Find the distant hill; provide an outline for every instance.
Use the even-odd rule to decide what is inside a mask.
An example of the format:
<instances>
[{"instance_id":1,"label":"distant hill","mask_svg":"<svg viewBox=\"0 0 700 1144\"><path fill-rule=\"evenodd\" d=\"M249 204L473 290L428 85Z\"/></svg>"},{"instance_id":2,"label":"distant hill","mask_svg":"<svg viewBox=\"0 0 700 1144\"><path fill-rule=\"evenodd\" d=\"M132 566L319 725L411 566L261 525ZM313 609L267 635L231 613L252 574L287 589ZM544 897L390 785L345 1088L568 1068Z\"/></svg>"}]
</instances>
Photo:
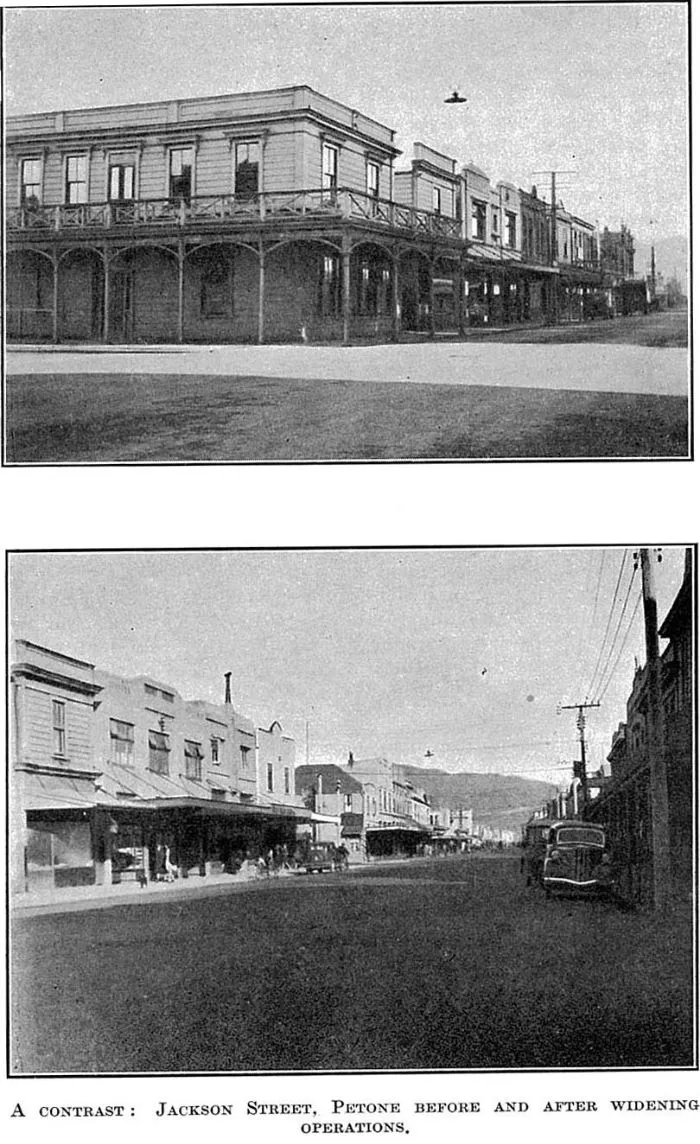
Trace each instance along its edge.
<instances>
[{"instance_id":1,"label":"distant hill","mask_svg":"<svg viewBox=\"0 0 700 1144\"><path fill-rule=\"evenodd\" d=\"M473 810L475 822L500 829L519 831L520 826L529 818L532 811L539 808L556 793L557 787L549 783L500 774L468 773L449 773L436 769L403 765L398 769L417 787L426 791L435 806L447 806L456 812L461 807Z\"/></svg>"}]
</instances>

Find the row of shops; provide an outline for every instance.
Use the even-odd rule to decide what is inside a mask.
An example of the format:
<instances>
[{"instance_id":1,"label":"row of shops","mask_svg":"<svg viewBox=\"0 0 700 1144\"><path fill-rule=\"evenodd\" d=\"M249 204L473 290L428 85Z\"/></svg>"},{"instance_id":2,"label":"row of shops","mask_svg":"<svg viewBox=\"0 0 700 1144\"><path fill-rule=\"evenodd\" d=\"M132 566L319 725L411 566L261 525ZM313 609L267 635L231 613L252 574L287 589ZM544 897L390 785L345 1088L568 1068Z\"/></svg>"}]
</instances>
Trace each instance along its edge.
<instances>
[{"instance_id":1,"label":"row of shops","mask_svg":"<svg viewBox=\"0 0 700 1144\"><path fill-rule=\"evenodd\" d=\"M611 302L591 275L566 276L512 259L489 260L456 256L358 237L347 253L347 271L343 270L343 251L330 252L326 240L296 237L259 253L233 241L179 247L160 244L129 245L101 251L85 245L52 252L36 248L8 251L8 336L16 341L139 343L391 340L408 334L463 333L469 330L548 321L555 314L569 321L581 321L607 314Z\"/></svg>"}]
</instances>

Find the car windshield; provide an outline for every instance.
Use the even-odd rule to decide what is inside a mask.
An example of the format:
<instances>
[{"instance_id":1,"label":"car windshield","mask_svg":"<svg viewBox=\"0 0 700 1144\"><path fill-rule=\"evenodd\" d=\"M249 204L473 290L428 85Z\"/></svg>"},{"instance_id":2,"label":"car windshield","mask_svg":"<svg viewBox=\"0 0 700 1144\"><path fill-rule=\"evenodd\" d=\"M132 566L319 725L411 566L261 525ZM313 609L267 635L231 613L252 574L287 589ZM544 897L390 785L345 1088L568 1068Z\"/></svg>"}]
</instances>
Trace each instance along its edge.
<instances>
[{"instance_id":1,"label":"car windshield","mask_svg":"<svg viewBox=\"0 0 700 1144\"><path fill-rule=\"evenodd\" d=\"M556 840L557 844L584 844L604 846L604 836L602 832L594 829L579 827L567 827L558 830L556 834Z\"/></svg>"}]
</instances>

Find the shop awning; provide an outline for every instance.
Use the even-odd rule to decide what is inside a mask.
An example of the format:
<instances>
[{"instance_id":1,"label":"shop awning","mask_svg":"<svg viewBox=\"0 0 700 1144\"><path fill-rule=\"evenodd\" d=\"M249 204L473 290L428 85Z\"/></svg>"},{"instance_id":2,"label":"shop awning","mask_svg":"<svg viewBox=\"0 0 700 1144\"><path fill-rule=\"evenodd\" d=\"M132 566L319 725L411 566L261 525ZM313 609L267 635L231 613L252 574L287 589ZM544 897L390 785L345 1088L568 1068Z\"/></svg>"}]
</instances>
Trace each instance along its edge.
<instances>
[{"instance_id":1,"label":"shop awning","mask_svg":"<svg viewBox=\"0 0 700 1144\"><path fill-rule=\"evenodd\" d=\"M389 833L406 832L423 834L427 836L430 834L430 830L415 822L411 823L406 822L402 823L397 823L367 827L367 834L374 833Z\"/></svg>"},{"instance_id":2,"label":"shop awning","mask_svg":"<svg viewBox=\"0 0 700 1144\"><path fill-rule=\"evenodd\" d=\"M38 773L24 773L22 777L22 804L25 811L39 811L77 809L83 810L105 805L111 805L113 801L98 790L93 779Z\"/></svg>"}]
</instances>

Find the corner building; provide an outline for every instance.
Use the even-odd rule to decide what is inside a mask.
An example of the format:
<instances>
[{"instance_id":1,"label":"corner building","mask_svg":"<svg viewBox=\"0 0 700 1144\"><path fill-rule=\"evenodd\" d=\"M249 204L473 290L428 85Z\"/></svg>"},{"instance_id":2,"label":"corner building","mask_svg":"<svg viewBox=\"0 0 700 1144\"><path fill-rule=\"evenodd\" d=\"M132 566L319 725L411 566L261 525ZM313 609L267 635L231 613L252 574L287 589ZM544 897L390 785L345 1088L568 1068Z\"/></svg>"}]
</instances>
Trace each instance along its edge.
<instances>
[{"instance_id":1,"label":"corner building","mask_svg":"<svg viewBox=\"0 0 700 1144\"><path fill-rule=\"evenodd\" d=\"M229 343L389 341L412 335L463 334L467 326L503 325L555 316L559 267L552 252L538 249L529 219L540 221L539 203L523 206L524 193L506 182L492 186L486 173L417 142L407 168L398 170L394 130L302 84L269 91L10 117L6 127L7 329L10 341L119 343ZM594 262L578 253L566 261L567 297L575 293L577 306L560 307L570 319L584 317L582 297L603 284Z\"/></svg>"},{"instance_id":2,"label":"corner building","mask_svg":"<svg viewBox=\"0 0 700 1144\"><path fill-rule=\"evenodd\" d=\"M266 92L14 117L7 126L8 276L8 333L13 340L136 342L183 342L386 339L399 334L400 279L413 272L411 258L418 253L430 262L460 234L457 221L393 202L394 161L398 154L391 129L302 85Z\"/></svg>"}]
</instances>

